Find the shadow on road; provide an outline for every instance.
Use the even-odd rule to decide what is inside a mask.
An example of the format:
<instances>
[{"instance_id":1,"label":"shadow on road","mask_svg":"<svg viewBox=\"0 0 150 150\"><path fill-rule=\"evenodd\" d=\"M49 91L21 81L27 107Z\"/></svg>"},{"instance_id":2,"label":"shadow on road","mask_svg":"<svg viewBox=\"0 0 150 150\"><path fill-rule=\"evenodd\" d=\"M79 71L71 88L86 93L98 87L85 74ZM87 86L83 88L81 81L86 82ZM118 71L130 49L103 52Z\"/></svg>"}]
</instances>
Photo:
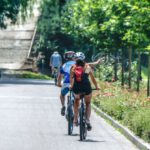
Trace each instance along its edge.
<instances>
[{"instance_id":1,"label":"shadow on road","mask_svg":"<svg viewBox=\"0 0 150 150\"><path fill-rule=\"evenodd\" d=\"M70 135L66 134L64 135L66 136L70 136L71 137L78 136L80 135L76 133L75 135L75 133Z\"/></svg>"},{"instance_id":2,"label":"shadow on road","mask_svg":"<svg viewBox=\"0 0 150 150\"><path fill-rule=\"evenodd\" d=\"M85 142L90 143L96 143L101 142L99 143L105 142L107 141L101 140L102 141L90 139L87 139L83 141L78 140L78 141L83 142L87 143Z\"/></svg>"},{"instance_id":3,"label":"shadow on road","mask_svg":"<svg viewBox=\"0 0 150 150\"><path fill-rule=\"evenodd\" d=\"M73 134L70 136L79 136L79 134Z\"/></svg>"},{"instance_id":4,"label":"shadow on road","mask_svg":"<svg viewBox=\"0 0 150 150\"><path fill-rule=\"evenodd\" d=\"M18 85L22 84L33 85L54 85L54 83L50 81L41 81L27 80L11 80L13 81L9 80L11 81L7 80L9 81L0 81L0 86L4 85L5 83L5 85L10 84L20 84Z\"/></svg>"}]
</instances>

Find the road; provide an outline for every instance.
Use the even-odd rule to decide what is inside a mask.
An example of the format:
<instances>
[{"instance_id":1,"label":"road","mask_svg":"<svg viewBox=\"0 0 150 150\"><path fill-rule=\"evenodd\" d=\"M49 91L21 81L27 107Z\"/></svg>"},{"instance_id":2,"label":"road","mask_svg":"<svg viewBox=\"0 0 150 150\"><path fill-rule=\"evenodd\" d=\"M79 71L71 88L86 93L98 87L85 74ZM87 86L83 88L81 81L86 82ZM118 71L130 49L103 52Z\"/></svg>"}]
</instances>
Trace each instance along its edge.
<instances>
[{"instance_id":1,"label":"road","mask_svg":"<svg viewBox=\"0 0 150 150\"><path fill-rule=\"evenodd\" d=\"M79 142L79 135L78 128L75 128L74 133L71 137L67 135L67 123L64 117L60 116L60 109L61 107L59 99L59 95L60 89L56 87L48 82L44 82L34 81L36 82L31 81L15 81L11 83L0 83L0 150L92 150L138 150L135 146L122 135L102 119L93 112L92 113L91 121L94 129L90 132L88 132L88 136L86 142Z\"/></svg>"}]
</instances>

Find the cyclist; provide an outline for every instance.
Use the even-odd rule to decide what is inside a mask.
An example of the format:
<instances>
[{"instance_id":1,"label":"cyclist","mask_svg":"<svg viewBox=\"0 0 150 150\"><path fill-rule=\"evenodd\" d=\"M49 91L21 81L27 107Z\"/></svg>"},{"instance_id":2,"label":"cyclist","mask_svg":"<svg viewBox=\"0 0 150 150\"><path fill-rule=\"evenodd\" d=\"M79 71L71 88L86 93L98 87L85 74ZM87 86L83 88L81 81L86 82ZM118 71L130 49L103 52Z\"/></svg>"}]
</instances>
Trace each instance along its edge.
<instances>
[{"instance_id":1,"label":"cyclist","mask_svg":"<svg viewBox=\"0 0 150 150\"><path fill-rule=\"evenodd\" d=\"M60 98L62 106L61 111L61 115L64 116L65 114L65 95L69 92L70 80L70 70L72 66L73 65L75 64L74 57L75 52L71 51L69 51L64 54L64 58L67 62L63 64L63 65L60 70L60 72L58 76L58 86L61 87L61 91ZM61 86L61 81L64 76L64 79L62 87Z\"/></svg>"},{"instance_id":2,"label":"cyclist","mask_svg":"<svg viewBox=\"0 0 150 150\"><path fill-rule=\"evenodd\" d=\"M82 92L83 93L86 95L84 96L86 107L86 117L87 129L89 130L93 129L92 128L90 121L91 109L91 104L92 93L91 84L89 80L89 76L90 76L92 81L95 86L95 87L98 91L99 89L98 85L94 76L91 68L89 64L85 62L85 57L84 53L80 52L76 53L76 64L72 66L70 73L70 88L73 90L75 98L74 109L74 123L77 127L78 123L78 109L80 100L80 96Z\"/></svg>"},{"instance_id":3,"label":"cyclist","mask_svg":"<svg viewBox=\"0 0 150 150\"><path fill-rule=\"evenodd\" d=\"M50 59L50 63L49 64L51 68L52 74L53 75L54 75L54 71L56 67L57 68L59 72L59 70L62 64L62 59L60 54L56 51L53 51L55 52L51 55Z\"/></svg>"},{"instance_id":4,"label":"cyclist","mask_svg":"<svg viewBox=\"0 0 150 150\"><path fill-rule=\"evenodd\" d=\"M58 76L58 84L56 84L60 87L61 87L60 99L61 101L62 106L61 111L61 115L64 116L65 114L65 95L69 92L70 80L70 70L72 66L76 63L75 59L77 58L75 57L78 56L78 52L77 51L77 55L74 53L76 52L70 51L69 51L64 54L64 58L67 62L61 67L60 72ZM87 63L92 67L93 67L98 64L102 62L99 60L95 62ZM61 85L61 82L64 77L63 85Z\"/></svg>"}]
</instances>

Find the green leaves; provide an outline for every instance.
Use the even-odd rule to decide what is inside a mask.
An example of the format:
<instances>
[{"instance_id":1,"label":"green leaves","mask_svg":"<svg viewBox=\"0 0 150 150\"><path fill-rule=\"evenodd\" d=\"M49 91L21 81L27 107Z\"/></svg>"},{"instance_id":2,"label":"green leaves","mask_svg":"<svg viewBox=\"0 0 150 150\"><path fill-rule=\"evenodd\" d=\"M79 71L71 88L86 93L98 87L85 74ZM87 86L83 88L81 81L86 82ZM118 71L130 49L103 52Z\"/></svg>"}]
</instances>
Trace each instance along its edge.
<instances>
[{"instance_id":1,"label":"green leaves","mask_svg":"<svg viewBox=\"0 0 150 150\"><path fill-rule=\"evenodd\" d=\"M126 46L127 47L131 45L134 47L139 47L144 50L145 46L149 43L149 38L148 32L150 29L150 22L149 24L150 16L150 5L148 1L142 1L112 0L104 1L97 0L99 1L93 0L83 0L81 1L74 1L74 3L70 3L69 7L73 8L72 13L72 14L69 19L69 24L63 29L67 29L64 31L67 32L76 36L80 38L80 33L85 39L89 38L90 42L97 41L99 38L99 42L94 42L93 44L98 47L103 45L103 47L108 47L114 45L118 45L118 47ZM74 29L78 30L79 31L74 31Z\"/></svg>"},{"instance_id":2,"label":"green leaves","mask_svg":"<svg viewBox=\"0 0 150 150\"><path fill-rule=\"evenodd\" d=\"M6 28L8 23L8 22L15 23L17 21L19 12L21 12L22 17L25 18L26 15L27 17L27 8L32 8L33 4L33 2L36 0L1 0L0 3L0 28Z\"/></svg>"}]
</instances>

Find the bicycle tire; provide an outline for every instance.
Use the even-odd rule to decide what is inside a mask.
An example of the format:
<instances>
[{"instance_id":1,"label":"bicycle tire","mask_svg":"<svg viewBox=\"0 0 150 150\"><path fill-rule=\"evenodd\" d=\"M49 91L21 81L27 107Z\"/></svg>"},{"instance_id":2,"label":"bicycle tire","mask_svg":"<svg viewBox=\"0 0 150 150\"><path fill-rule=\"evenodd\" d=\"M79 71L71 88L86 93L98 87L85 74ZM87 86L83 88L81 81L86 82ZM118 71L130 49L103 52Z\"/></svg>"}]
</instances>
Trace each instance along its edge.
<instances>
[{"instance_id":1,"label":"bicycle tire","mask_svg":"<svg viewBox=\"0 0 150 150\"><path fill-rule=\"evenodd\" d=\"M87 134L87 127L86 123L85 112L84 113L83 117L84 115L83 120L83 124L84 128L82 129L84 129L83 134L83 138L85 141Z\"/></svg>"},{"instance_id":2,"label":"bicycle tire","mask_svg":"<svg viewBox=\"0 0 150 150\"><path fill-rule=\"evenodd\" d=\"M55 82L54 80L56 86L57 84L57 76L55 76Z\"/></svg>"},{"instance_id":3,"label":"bicycle tire","mask_svg":"<svg viewBox=\"0 0 150 150\"><path fill-rule=\"evenodd\" d=\"M69 107L68 114L68 135L71 135L73 131L73 121L70 108Z\"/></svg>"},{"instance_id":4,"label":"bicycle tire","mask_svg":"<svg viewBox=\"0 0 150 150\"><path fill-rule=\"evenodd\" d=\"M80 140L83 141L84 137L84 129L83 116L83 111L81 106L80 111Z\"/></svg>"},{"instance_id":5,"label":"bicycle tire","mask_svg":"<svg viewBox=\"0 0 150 150\"><path fill-rule=\"evenodd\" d=\"M67 110L68 118L67 116L68 124L68 135L71 135L73 131L73 112L72 107L71 98L72 97L68 96L68 105Z\"/></svg>"}]
</instances>

